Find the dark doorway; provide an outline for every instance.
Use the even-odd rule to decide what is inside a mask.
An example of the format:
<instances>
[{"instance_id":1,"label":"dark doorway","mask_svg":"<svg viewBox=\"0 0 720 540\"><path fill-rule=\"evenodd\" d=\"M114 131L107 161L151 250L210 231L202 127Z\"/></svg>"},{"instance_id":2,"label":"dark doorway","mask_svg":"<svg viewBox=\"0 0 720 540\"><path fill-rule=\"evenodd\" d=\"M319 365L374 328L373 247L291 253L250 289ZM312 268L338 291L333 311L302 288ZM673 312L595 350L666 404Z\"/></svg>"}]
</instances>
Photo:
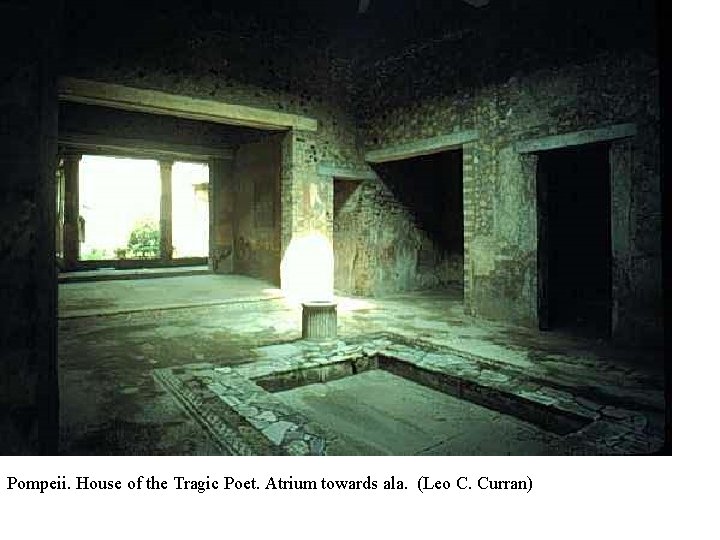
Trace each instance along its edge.
<instances>
[{"instance_id":1,"label":"dark doorway","mask_svg":"<svg viewBox=\"0 0 720 540\"><path fill-rule=\"evenodd\" d=\"M538 198L538 302L541 330L564 330L576 334L598 337L609 337L611 329L612 306L611 287L611 237L609 148L605 143L545 152L539 155L537 180Z\"/></svg>"}]
</instances>

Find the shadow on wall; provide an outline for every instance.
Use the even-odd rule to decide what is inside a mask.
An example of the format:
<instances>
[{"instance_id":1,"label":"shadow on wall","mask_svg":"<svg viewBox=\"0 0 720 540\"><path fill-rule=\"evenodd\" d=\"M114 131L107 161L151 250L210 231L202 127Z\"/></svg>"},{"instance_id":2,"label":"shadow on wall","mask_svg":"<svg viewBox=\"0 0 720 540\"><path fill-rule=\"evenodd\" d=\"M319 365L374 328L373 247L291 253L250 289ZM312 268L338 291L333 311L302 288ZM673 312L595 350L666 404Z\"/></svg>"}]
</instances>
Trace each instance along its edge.
<instances>
[{"instance_id":1,"label":"shadow on wall","mask_svg":"<svg viewBox=\"0 0 720 540\"><path fill-rule=\"evenodd\" d=\"M461 286L463 279L462 151L457 150L377 165L375 169L381 181L367 181L360 184L336 178L334 184L334 217L335 286L339 291L361 295L374 295L409 290L427 289L442 286Z\"/></svg>"}]
</instances>

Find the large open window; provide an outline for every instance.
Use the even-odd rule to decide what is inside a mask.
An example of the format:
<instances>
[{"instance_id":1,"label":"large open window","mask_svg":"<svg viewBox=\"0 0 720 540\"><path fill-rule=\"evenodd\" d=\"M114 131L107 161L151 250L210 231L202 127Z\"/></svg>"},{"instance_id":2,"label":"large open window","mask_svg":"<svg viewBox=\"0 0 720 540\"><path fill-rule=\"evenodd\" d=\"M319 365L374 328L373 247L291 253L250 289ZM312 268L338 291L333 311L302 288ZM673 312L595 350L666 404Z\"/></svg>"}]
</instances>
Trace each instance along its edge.
<instances>
[{"instance_id":1,"label":"large open window","mask_svg":"<svg viewBox=\"0 0 720 540\"><path fill-rule=\"evenodd\" d=\"M80 260L158 259L160 255L160 201L161 193L159 162L152 160L126 159L102 156L83 156L79 169L79 226Z\"/></svg>"},{"instance_id":2,"label":"large open window","mask_svg":"<svg viewBox=\"0 0 720 540\"><path fill-rule=\"evenodd\" d=\"M209 169L206 164L182 162L175 162L172 169L172 230L173 258L207 257L209 242Z\"/></svg>"},{"instance_id":3,"label":"large open window","mask_svg":"<svg viewBox=\"0 0 720 540\"><path fill-rule=\"evenodd\" d=\"M83 155L78 166L78 216L64 216L65 220L77 221L79 266L91 266L104 262L122 262L121 266L150 264L177 263L204 258L208 256L209 204L208 200L209 166L203 163L175 162L93 155Z\"/></svg>"}]
</instances>

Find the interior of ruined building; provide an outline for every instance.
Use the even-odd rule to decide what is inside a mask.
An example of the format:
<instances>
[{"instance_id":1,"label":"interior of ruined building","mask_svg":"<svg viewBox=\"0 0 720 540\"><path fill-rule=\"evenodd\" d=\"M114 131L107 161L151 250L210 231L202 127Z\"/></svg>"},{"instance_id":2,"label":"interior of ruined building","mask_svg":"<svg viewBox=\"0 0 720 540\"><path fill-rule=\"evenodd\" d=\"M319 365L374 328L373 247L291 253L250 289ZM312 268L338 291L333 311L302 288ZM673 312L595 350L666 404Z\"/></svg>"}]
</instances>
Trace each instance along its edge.
<instances>
[{"instance_id":1,"label":"interior of ruined building","mask_svg":"<svg viewBox=\"0 0 720 540\"><path fill-rule=\"evenodd\" d=\"M4 58L0 80L2 193L0 248L3 276L0 379L0 453L68 455L446 455L651 454L667 452L670 446L666 339L668 289L663 271L663 177L661 24L655 3L647 0L570 1L502 0L129 1L124 2L4 0L0 4L0 37Z\"/></svg>"}]
</instances>

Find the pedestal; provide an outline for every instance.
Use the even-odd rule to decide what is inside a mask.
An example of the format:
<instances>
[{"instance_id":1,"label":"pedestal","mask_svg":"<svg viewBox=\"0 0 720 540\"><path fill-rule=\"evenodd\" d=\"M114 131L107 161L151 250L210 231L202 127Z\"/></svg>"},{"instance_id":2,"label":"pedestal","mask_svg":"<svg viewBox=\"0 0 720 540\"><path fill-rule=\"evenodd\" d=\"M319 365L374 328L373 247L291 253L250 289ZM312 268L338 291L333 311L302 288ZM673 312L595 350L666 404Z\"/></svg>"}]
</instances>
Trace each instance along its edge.
<instances>
[{"instance_id":1,"label":"pedestal","mask_svg":"<svg viewBox=\"0 0 720 540\"><path fill-rule=\"evenodd\" d=\"M316 302L304 302L302 305L302 335L303 339L318 340L318 341L335 339L337 335L337 304L329 301L323 302L320 301Z\"/></svg>"}]
</instances>

